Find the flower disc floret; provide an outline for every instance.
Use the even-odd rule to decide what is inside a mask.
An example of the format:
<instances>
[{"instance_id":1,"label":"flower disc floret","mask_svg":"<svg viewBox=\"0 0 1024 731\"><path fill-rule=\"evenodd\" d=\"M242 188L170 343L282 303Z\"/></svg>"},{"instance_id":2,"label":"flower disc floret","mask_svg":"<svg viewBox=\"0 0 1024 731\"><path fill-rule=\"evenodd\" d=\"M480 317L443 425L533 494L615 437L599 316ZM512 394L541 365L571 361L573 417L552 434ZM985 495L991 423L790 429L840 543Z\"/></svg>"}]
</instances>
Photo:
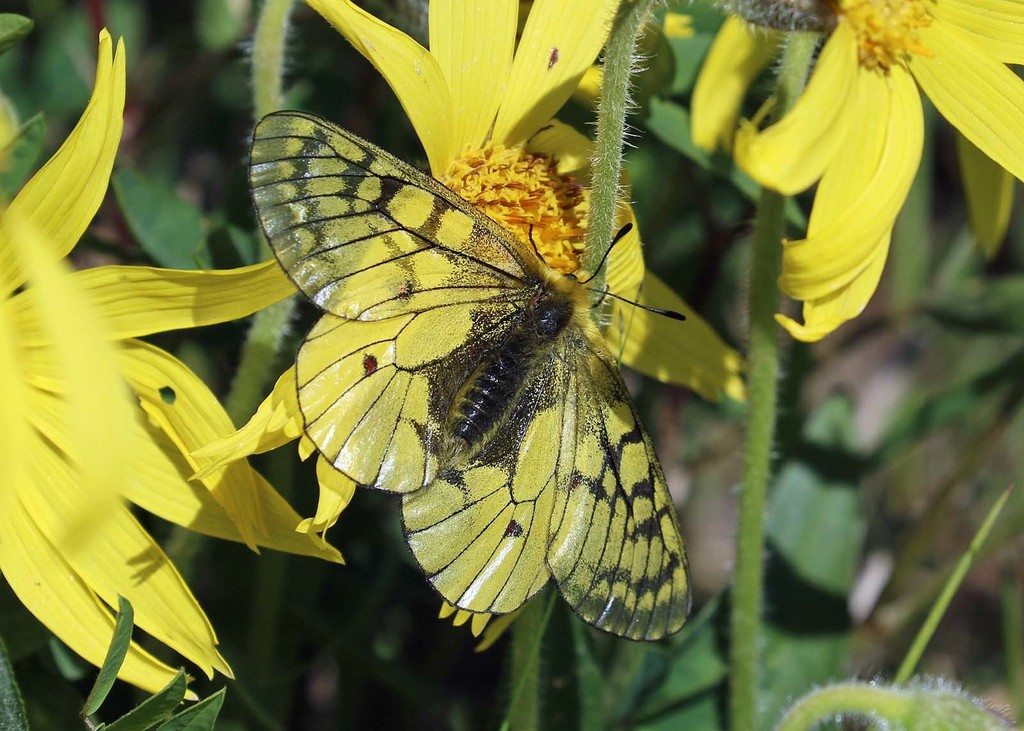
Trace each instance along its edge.
<instances>
[{"instance_id":1,"label":"flower disc floret","mask_svg":"<svg viewBox=\"0 0 1024 731\"><path fill-rule=\"evenodd\" d=\"M565 274L579 270L590 195L574 177L559 173L555 161L547 155L531 152L522 147L488 143L482 148L465 154L453 161L441 180L463 198L478 206L493 219L516 234L527 244L532 244L549 265Z\"/></svg>"},{"instance_id":2,"label":"flower disc floret","mask_svg":"<svg viewBox=\"0 0 1024 731\"><path fill-rule=\"evenodd\" d=\"M839 0L837 13L848 23L856 35L859 61L862 67L886 72L894 65L902 62L911 54L933 57L932 51L922 44L919 37L919 30L930 26L933 19L928 7L930 0Z\"/></svg>"}]
</instances>

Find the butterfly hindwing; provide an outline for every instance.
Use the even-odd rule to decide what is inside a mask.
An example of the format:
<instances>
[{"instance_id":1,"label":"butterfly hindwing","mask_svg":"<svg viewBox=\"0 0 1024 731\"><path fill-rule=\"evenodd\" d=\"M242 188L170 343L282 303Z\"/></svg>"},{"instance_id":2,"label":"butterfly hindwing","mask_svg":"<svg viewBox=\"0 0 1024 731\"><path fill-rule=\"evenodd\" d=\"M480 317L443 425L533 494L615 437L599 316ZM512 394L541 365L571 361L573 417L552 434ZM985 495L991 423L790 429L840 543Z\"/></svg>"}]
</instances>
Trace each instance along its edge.
<instances>
[{"instance_id":1,"label":"butterfly hindwing","mask_svg":"<svg viewBox=\"0 0 1024 731\"><path fill-rule=\"evenodd\" d=\"M294 282L321 310L352 319L381 319L459 302L474 302L502 296L517 288L526 272L519 248L510 235L439 183L369 143L316 117L296 112L280 112L266 116L255 128L249 171L252 194L262 226L280 263Z\"/></svg>"}]
</instances>

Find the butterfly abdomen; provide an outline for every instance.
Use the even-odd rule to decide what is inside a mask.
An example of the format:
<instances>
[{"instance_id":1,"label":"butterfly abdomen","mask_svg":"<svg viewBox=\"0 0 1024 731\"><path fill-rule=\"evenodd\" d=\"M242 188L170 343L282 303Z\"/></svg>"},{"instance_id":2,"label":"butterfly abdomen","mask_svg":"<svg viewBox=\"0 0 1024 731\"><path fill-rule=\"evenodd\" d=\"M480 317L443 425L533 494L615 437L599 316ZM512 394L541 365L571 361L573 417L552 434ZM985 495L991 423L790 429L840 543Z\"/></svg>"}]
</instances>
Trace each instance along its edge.
<instances>
[{"instance_id":1,"label":"butterfly abdomen","mask_svg":"<svg viewBox=\"0 0 1024 731\"><path fill-rule=\"evenodd\" d=\"M545 349L546 345L559 337L572 318L573 306L571 299L542 289L528 308L523 320L468 379L452 409L451 434L471 447L482 442L494 426L506 414L534 361Z\"/></svg>"}]
</instances>

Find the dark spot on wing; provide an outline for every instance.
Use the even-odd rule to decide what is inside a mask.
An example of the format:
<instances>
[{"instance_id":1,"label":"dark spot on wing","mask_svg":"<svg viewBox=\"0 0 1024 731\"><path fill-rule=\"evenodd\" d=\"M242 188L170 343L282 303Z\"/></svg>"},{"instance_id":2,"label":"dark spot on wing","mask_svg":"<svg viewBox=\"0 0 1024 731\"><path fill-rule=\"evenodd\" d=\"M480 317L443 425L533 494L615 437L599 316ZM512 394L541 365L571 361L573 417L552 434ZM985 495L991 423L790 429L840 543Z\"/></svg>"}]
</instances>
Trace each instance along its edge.
<instances>
[{"instance_id":1,"label":"dark spot on wing","mask_svg":"<svg viewBox=\"0 0 1024 731\"><path fill-rule=\"evenodd\" d=\"M523 533L523 527L517 521L513 519L509 523L505 531L505 537L519 538Z\"/></svg>"},{"instance_id":2,"label":"dark spot on wing","mask_svg":"<svg viewBox=\"0 0 1024 731\"><path fill-rule=\"evenodd\" d=\"M364 375L369 376L373 374L378 368L378 362L375 356L369 354L365 354L363 359Z\"/></svg>"}]
</instances>

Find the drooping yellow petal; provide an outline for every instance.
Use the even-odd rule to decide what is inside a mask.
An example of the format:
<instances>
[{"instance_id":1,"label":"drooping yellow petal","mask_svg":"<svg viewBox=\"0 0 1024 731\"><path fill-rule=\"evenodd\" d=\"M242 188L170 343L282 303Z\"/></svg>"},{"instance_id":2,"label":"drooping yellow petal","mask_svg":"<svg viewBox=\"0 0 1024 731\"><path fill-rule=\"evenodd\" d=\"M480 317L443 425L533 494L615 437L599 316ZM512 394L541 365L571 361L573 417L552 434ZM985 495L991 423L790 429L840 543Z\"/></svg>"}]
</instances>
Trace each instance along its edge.
<instances>
[{"instance_id":1,"label":"drooping yellow petal","mask_svg":"<svg viewBox=\"0 0 1024 731\"><path fill-rule=\"evenodd\" d=\"M119 360L121 369L138 398L143 409L188 460L191 451L233 432L234 428L226 412L217 399L194 373L165 351L138 340L128 340L123 343ZM213 496L235 523L250 549L257 550L256 534L266 534L266 527L260 510L261 504L252 471L243 463L229 465L202 480ZM198 464L193 461L191 467L198 470Z\"/></svg>"},{"instance_id":2,"label":"drooping yellow petal","mask_svg":"<svg viewBox=\"0 0 1024 731\"><path fill-rule=\"evenodd\" d=\"M504 633L512 624L519 615L522 609L509 614L496 616L492 617L482 632L483 638L474 649L475 652L482 652L490 648Z\"/></svg>"},{"instance_id":3,"label":"drooping yellow petal","mask_svg":"<svg viewBox=\"0 0 1024 731\"><path fill-rule=\"evenodd\" d=\"M452 99L443 73L435 58L412 38L358 7L349 0L307 0L307 4L319 13L347 39L385 78L397 96L423 145L434 174L439 175L446 169L457 153L454 129Z\"/></svg>"},{"instance_id":4,"label":"drooping yellow petal","mask_svg":"<svg viewBox=\"0 0 1024 731\"><path fill-rule=\"evenodd\" d=\"M294 364L279 377L270 395L261 403L256 412L244 426L231 433L194 450L192 456L202 468L197 476L201 478L234 461L274 449L303 436L304 422L298 403ZM316 448L303 455L304 460Z\"/></svg>"},{"instance_id":5,"label":"drooping yellow petal","mask_svg":"<svg viewBox=\"0 0 1024 731\"><path fill-rule=\"evenodd\" d=\"M936 22L921 32L921 41L934 52L934 57L915 57L909 67L917 81L941 114L969 140L989 157L1019 179L1024 180L1024 81L965 32L948 23Z\"/></svg>"},{"instance_id":6,"label":"drooping yellow petal","mask_svg":"<svg viewBox=\"0 0 1024 731\"><path fill-rule=\"evenodd\" d=\"M734 152L737 165L762 185L788 195L793 195L807 188L820 178L831 159L846 142L846 131L852 122L849 114L843 114L856 82L858 69L856 43L852 32L845 23L840 23L825 45L804 91L790 112L777 123L758 133L751 123L742 123L736 135Z\"/></svg>"},{"instance_id":7,"label":"drooping yellow petal","mask_svg":"<svg viewBox=\"0 0 1024 731\"><path fill-rule=\"evenodd\" d=\"M114 621L113 616L42 533L17 499L21 490L9 482L0 493L0 569L14 593L26 608L56 636L76 653L95 666L102 664L113 633ZM161 662L132 642L117 676L123 680L151 692L156 692L168 683L177 671Z\"/></svg>"},{"instance_id":8,"label":"drooping yellow petal","mask_svg":"<svg viewBox=\"0 0 1024 731\"><path fill-rule=\"evenodd\" d=\"M429 46L446 80L452 102L454 150L457 154L467 147L476 150L482 146L494 120L505 91L512 63L519 7L518 0L490 0L473 8L462 0L434 0L429 7Z\"/></svg>"},{"instance_id":9,"label":"drooping yellow petal","mask_svg":"<svg viewBox=\"0 0 1024 731\"><path fill-rule=\"evenodd\" d=\"M719 400L723 394L737 400L743 400L745 396L744 384L740 375L743 365L742 357L721 339L708 324L656 275L646 272L638 302L646 306L674 310L685 315L687 319L681 322L616 301L611 307L612 320L606 331L606 338L612 353L633 369L660 381L689 387L710 400Z\"/></svg>"},{"instance_id":10,"label":"drooping yellow petal","mask_svg":"<svg viewBox=\"0 0 1024 731\"><path fill-rule=\"evenodd\" d=\"M777 32L761 30L736 16L730 16L723 24L711 45L695 84L691 104L691 136L694 144L710 152L717 149L730 150L744 98L750 85L778 53L781 39Z\"/></svg>"},{"instance_id":11,"label":"drooping yellow petal","mask_svg":"<svg viewBox=\"0 0 1024 731\"><path fill-rule=\"evenodd\" d=\"M316 468L317 480L320 487L318 504L315 516L302 521L294 530L304 533L324 535L336 522L354 495L356 486L354 481L336 469L322 455L317 458Z\"/></svg>"},{"instance_id":12,"label":"drooping yellow petal","mask_svg":"<svg viewBox=\"0 0 1024 731\"><path fill-rule=\"evenodd\" d=\"M129 480L124 497L146 511L194 531L217 538L239 542L245 542L238 527L201 482L189 479L193 470L178 449L148 417L139 409L136 429L123 447L129 456L128 471L135 479ZM292 508L260 475L250 468L266 532L254 532L253 538L259 546L295 554L310 556L338 563L343 562L339 552L319 539L296 532L302 518Z\"/></svg>"},{"instance_id":13,"label":"drooping yellow petal","mask_svg":"<svg viewBox=\"0 0 1024 731\"><path fill-rule=\"evenodd\" d=\"M584 73L593 63L607 38L613 14L618 4L617 0L537 0L533 4L516 51L512 69L491 138L494 142L509 145L520 144L549 121L572 95Z\"/></svg>"},{"instance_id":14,"label":"drooping yellow petal","mask_svg":"<svg viewBox=\"0 0 1024 731\"><path fill-rule=\"evenodd\" d=\"M960 27L975 36L975 40L985 51L1004 63L1024 64L1024 4L1018 0L941 0L930 5L931 13L943 22Z\"/></svg>"},{"instance_id":15,"label":"drooping yellow petal","mask_svg":"<svg viewBox=\"0 0 1024 731\"><path fill-rule=\"evenodd\" d=\"M102 528L91 537L88 552L67 552L62 555L85 584L110 606L116 605L119 594L125 596L133 604L137 625L155 638L193 661L210 677L215 670L230 676L230 668L216 650L216 636L207 618L170 560L125 507L117 503L103 518ZM32 519L49 542L54 544L75 522L78 517L70 512L80 501L76 494L82 490L75 473L62 457L49 448L31 450L28 455L32 481L21 489L18 496L24 513ZM35 486L41 483L48 485L45 492Z\"/></svg>"},{"instance_id":16,"label":"drooping yellow petal","mask_svg":"<svg viewBox=\"0 0 1024 731\"><path fill-rule=\"evenodd\" d=\"M795 339L807 342L815 342L829 334L842 324L858 315L864 308L876 289L886 262L891 234L887 232L874 246L866 247L869 251L867 266L863 269L846 285L825 297L806 301L803 307L803 324L777 313L776 319Z\"/></svg>"},{"instance_id":17,"label":"drooping yellow petal","mask_svg":"<svg viewBox=\"0 0 1024 731\"><path fill-rule=\"evenodd\" d=\"M923 144L923 115L919 94L910 76L899 67L894 67L887 76L868 70L860 71L849 112L856 109L866 122L845 138L823 178L816 194L806 240L786 242L783 257L783 270L779 283L785 293L797 299L810 300L823 298L849 284L876 259L881 240L891 229L917 171Z\"/></svg>"},{"instance_id":18,"label":"drooping yellow petal","mask_svg":"<svg viewBox=\"0 0 1024 731\"><path fill-rule=\"evenodd\" d=\"M1014 178L1003 168L997 164L961 135L957 135L957 151L970 223L979 244L989 258L994 257L1005 237L1009 224L1013 201Z\"/></svg>"},{"instance_id":19,"label":"drooping yellow petal","mask_svg":"<svg viewBox=\"0 0 1024 731\"><path fill-rule=\"evenodd\" d=\"M56 153L28 182L11 203L9 213L39 232L53 258L61 258L69 252L81 237L104 198L122 130L125 89L125 54L122 40L118 42L116 54L112 53L112 40L105 30L100 33L99 57L93 94L80 120ZM21 271L12 258L11 249L0 232L0 296L6 296L24 281Z\"/></svg>"},{"instance_id":20,"label":"drooping yellow petal","mask_svg":"<svg viewBox=\"0 0 1024 731\"><path fill-rule=\"evenodd\" d=\"M295 293L295 287L287 278L275 260L231 270L205 271L187 271L134 266L103 266L76 272L74 278L106 319L110 336L116 339L123 339L172 330L194 328L245 317Z\"/></svg>"}]
</instances>

